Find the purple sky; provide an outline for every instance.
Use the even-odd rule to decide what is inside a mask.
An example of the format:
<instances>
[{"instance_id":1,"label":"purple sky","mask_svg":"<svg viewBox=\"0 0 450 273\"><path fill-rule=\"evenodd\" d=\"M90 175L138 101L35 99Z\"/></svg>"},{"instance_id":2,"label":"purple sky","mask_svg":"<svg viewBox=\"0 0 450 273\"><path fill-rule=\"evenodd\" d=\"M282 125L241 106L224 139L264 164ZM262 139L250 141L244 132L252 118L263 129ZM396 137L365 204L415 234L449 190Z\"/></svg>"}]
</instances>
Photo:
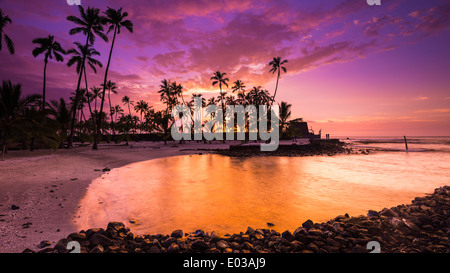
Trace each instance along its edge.
<instances>
[{"instance_id":1,"label":"purple sky","mask_svg":"<svg viewBox=\"0 0 450 273\"><path fill-rule=\"evenodd\" d=\"M146 99L156 109L162 108L157 92L161 79L175 80L185 87L187 99L193 93L201 93L207 98L218 93L217 88L211 86L210 77L215 70L225 71L232 82L238 79L244 81L248 90L255 86L262 86L273 94L276 76L269 73L268 62L276 55L289 60L286 66L288 73L282 76L277 94L277 101L287 101L292 104L292 118L303 117L316 130L336 135L450 135L450 11L450 2L446 0L382 0L382 6L368 6L365 0L265 1L238 0L228 1L203 1L181 0L177 1L119 0L111 1L81 0L83 7L91 6L102 9L123 7L134 24L134 33L130 34L124 29L116 41L109 77L119 85L119 94L112 97L113 104L120 104L121 96L128 95L135 101ZM4 29L16 45L16 55L9 55L5 49L0 52L0 79L23 83L24 93L42 93L43 55L33 59L31 52L34 47L31 40L53 34L66 50L72 47L74 41L85 41L82 34L70 36L67 32L76 25L66 20L67 15L79 15L77 6L68 6L65 0L32 1L20 0L0 0L0 8L14 21ZM51 99L66 97L76 89L77 79L74 67L68 68L65 63L50 62L47 69L47 96ZM93 46L102 54L99 58L106 66L110 44L98 39ZM97 75L88 70L89 87L102 83L104 70L100 69Z\"/></svg>"}]
</instances>

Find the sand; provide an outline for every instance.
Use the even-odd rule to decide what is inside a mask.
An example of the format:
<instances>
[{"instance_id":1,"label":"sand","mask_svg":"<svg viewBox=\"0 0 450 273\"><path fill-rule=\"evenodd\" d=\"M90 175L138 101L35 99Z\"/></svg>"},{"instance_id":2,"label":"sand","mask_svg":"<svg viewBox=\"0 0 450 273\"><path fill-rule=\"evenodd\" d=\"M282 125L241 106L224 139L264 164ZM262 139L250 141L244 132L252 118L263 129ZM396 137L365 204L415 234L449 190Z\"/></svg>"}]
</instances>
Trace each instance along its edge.
<instances>
[{"instance_id":1,"label":"sand","mask_svg":"<svg viewBox=\"0 0 450 273\"><path fill-rule=\"evenodd\" d=\"M228 142L224 144L217 142L206 144L193 142L180 145L171 141L166 145L162 142L150 142L130 143L130 146L110 144L101 144L98 151L92 151L91 146L79 147L74 149L22 151L10 151L5 157L5 161L0 161L0 252L21 252L27 248L38 251L38 246L41 241L49 241L53 245L61 238L73 232L80 232L76 228L76 211L91 181L103 174L102 169L107 168L117 168L135 162L170 156L200 153L209 153L205 149L221 149L240 142ZM11 209L13 205L20 208L15 210Z\"/></svg>"}]
</instances>

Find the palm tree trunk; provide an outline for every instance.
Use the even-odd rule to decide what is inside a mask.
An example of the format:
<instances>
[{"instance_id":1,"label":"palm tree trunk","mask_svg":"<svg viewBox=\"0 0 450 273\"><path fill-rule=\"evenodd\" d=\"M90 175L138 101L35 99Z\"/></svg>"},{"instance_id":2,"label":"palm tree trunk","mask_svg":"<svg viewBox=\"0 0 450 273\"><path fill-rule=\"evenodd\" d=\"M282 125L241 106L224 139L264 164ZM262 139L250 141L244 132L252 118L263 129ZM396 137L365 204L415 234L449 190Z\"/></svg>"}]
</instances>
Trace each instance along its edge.
<instances>
[{"instance_id":1,"label":"palm tree trunk","mask_svg":"<svg viewBox=\"0 0 450 273\"><path fill-rule=\"evenodd\" d=\"M223 117L225 117L225 113L223 112L225 112L223 99L222 88L221 81L219 84L220 88L220 92L222 108L222 113ZM222 121L222 133L223 137L221 138L223 138L222 143L225 143L225 123L226 122Z\"/></svg>"},{"instance_id":2,"label":"palm tree trunk","mask_svg":"<svg viewBox=\"0 0 450 273\"><path fill-rule=\"evenodd\" d=\"M99 116L97 120L97 133L95 134L93 147L92 149L96 150L98 149L98 145L99 139L101 133L100 129L101 125L101 114L103 110L104 101L106 89L107 76L108 74L110 63L114 45L117 31L117 27L115 27L114 30L114 34L110 50L107 66L105 72L104 82L103 87L102 97L100 109Z\"/></svg>"},{"instance_id":3,"label":"palm tree trunk","mask_svg":"<svg viewBox=\"0 0 450 273\"><path fill-rule=\"evenodd\" d=\"M272 105L273 105L275 98L277 90L279 80L280 74L280 68L278 68L278 74L277 78L276 87L274 93L274 95L272 99Z\"/></svg>"},{"instance_id":4,"label":"palm tree trunk","mask_svg":"<svg viewBox=\"0 0 450 273\"><path fill-rule=\"evenodd\" d=\"M113 114L111 110L112 108L110 97L111 88L110 90L109 88L108 93L109 104L110 110L111 126L111 128L113 133L114 139L115 137L115 131L114 127Z\"/></svg>"},{"instance_id":5,"label":"palm tree trunk","mask_svg":"<svg viewBox=\"0 0 450 273\"><path fill-rule=\"evenodd\" d=\"M41 107L41 111L44 111L45 110L46 92L46 70L48 61L46 56L45 60L44 71L43 88L43 98Z\"/></svg>"},{"instance_id":6,"label":"palm tree trunk","mask_svg":"<svg viewBox=\"0 0 450 273\"><path fill-rule=\"evenodd\" d=\"M75 101L73 107L73 111L71 125L71 129L68 141L68 148L72 148L73 146L74 127L76 119L76 115L79 98L79 96L80 90L79 92L82 77L84 68L85 66L86 54L85 54L82 61L81 68L79 75L77 87L76 92ZM89 33L86 38L86 41L85 48L87 48L89 40Z\"/></svg>"},{"instance_id":7,"label":"palm tree trunk","mask_svg":"<svg viewBox=\"0 0 450 273\"><path fill-rule=\"evenodd\" d=\"M85 96L87 97L88 106L91 117L92 118L93 118L93 114L91 106L91 101L89 95ZM86 69L84 69L84 73L86 88L86 92L88 92L88 85L87 80ZM94 131L95 129L95 121L94 123Z\"/></svg>"}]
</instances>

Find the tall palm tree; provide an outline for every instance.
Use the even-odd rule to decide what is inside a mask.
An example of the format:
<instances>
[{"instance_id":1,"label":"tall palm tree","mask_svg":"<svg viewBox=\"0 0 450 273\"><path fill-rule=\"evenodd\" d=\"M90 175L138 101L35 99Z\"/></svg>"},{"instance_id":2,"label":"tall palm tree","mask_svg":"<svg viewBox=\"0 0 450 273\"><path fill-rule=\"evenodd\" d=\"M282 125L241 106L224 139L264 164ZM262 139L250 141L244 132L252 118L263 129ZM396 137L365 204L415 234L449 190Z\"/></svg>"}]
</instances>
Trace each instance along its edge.
<instances>
[{"instance_id":1,"label":"tall palm tree","mask_svg":"<svg viewBox=\"0 0 450 273\"><path fill-rule=\"evenodd\" d=\"M53 35L50 35L46 38L37 38L33 40L33 44L38 44L39 46L34 48L32 52L33 56L36 57L41 54L45 54L44 61L44 73L43 84L42 101L41 110L45 110L46 98L46 72L48 61L49 59L53 59L53 55L57 62L63 62L63 55L67 54L65 50L61 47L60 43L55 40Z\"/></svg>"},{"instance_id":2,"label":"tall palm tree","mask_svg":"<svg viewBox=\"0 0 450 273\"><path fill-rule=\"evenodd\" d=\"M172 100L172 90L170 81L169 81L165 79L161 81L160 89L158 92L160 95L160 100L166 103L166 114L168 114L169 109L171 105Z\"/></svg>"},{"instance_id":3,"label":"tall palm tree","mask_svg":"<svg viewBox=\"0 0 450 273\"><path fill-rule=\"evenodd\" d=\"M127 11L122 13L122 8L115 10L108 7L107 11L104 13L106 16L106 22L109 26L108 33L113 30L113 37L110 49L107 66L106 67L103 85L102 99L100 107L100 112L104 111L103 110L104 98L106 90L106 86L108 73L111 61L111 58L117 34L120 34L121 27L125 27L131 34L133 31L133 23L129 20L124 20L128 15ZM95 135L93 149L98 149L98 144L100 133L100 125L101 120L98 118L97 133Z\"/></svg>"},{"instance_id":4,"label":"tall palm tree","mask_svg":"<svg viewBox=\"0 0 450 273\"><path fill-rule=\"evenodd\" d=\"M0 8L0 52L2 49L2 45L3 39L4 37L5 42L10 53L10 54L14 54L15 51L14 44L8 35L5 33L4 28L5 28L7 24L11 24L12 23L12 19L11 21L10 17L3 13L3 12Z\"/></svg>"},{"instance_id":5,"label":"tall palm tree","mask_svg":"<svg viewBox=\"0 0 450 273\"><path fill-rule=\"evenodd\" d=\"M133 101L131 101L129 97L125 95L124 97L123 95L122 102L123 103L125 103L123 104L128 106L129 114L131 116L130 104L133 105Z\"/></svg>"},{"instance_id":6,"label":"tall palm tree","mask_svg":"<svg viewBox=\"0 0 450 273\"><path fill-rule=\"evenodd\" d=\"M271 68L269 72L272 72L273 75L276 71L277 73L277 77L276 86L273 97L272 98L272 104L274 103L277 90L278 86L279 78L280 78L281 70L283 70L285 74L286 73L287 69L283 66L281 66L289 61L286 59L282 61L281 62L281 57L274 57L272 61L268 64Z\"/></svg>"},{"instance_id":7,"label":"tall palm tree","mask_svg":"<svg viewBox=\"0 0 450 273\"><path fill-rule=\"evenodd\" d=\"M83 64L83 60L87 63L94 72L95 74L97 71L96 66L103 67L102 63L98 60L93 57L101 54L93 48L90 44L86 47L77 42L73 42L75 43L77 49L73 48L66 52L72 56L67 63L67 66L71 67L72 65L76 64L76 70L77 74L84 74L86 89L79 89L79 104L86 102L88 103L89 109L92 118L93 112L91 108L91 99L96 99L95 93L90 93L88 90L88 86L86 68ZM81 108L77 106L77 110ZM75 98L76 100L76 93Z\"/></svg>"},{"instance_id":8,"label":"tall palm tree","mask_svg":"<svg viewBox=\"0 0 450 273\"><path fill-rule=\"evenodd\" d=\"M224 102L223 100L225 96L225 92L222 91L222 85L225 85L227 88L229 79L225 77L226 73L221 73L220 71L216 71L211 78L212 82L213 80L212 85L214 86L219 83L221 101L222 103L222 110L224 110Z\"/></svg>"},{"instance_id":9,"label":"tall palm tree","mask_svg":"<svg viewBox=\"0 0 450 273\"><path fill-rule=\"evenodd\" d=\"M83 70L84 70L83 61L87 61L88 64L94 72L95 74L97 71L96 66L102 68L103 64L98 60L93 57L94 56L100 56L100 53L96 50L89 43L87 47L86 47L82 45L78 42L74 42L75 46L76 44L77 49L74 48L67 51L67 54L71 54L73 55L69 60L67 64L69 67L76 63L77 66L75 71L79 74L83 66Z\"/></svg>"},{"instance_id":10,"label":"tall palm tree","mask_svg":"<svg viewBox=\"0 0 450 273\"><path fill-rule=\"evenodd\" d=\"M106 18L100 15L100 10L95 8L88 7L86 11L84 9L82 5L78 5L79 10L80 14L80 18L73 16L68 16L67 20L72 22L79 26L72 28L69 32L69 34L72 35L82 32L86 37L85 48L89 48L88 47L89 42L92 46L95 41L95 34L101 38L105 41L109 41L107 37L103 32L103 27L106 23ZM73 111L73 117L71 127L71 131L69 136L68 147L72 147L74 132L75 117L77 106L80 96L79 92L82 75L84 73L79 73L78 84L77 83L76 96ZM84 70L86 58L83 58L80 71Z\"/></svg>"}]
</instances>

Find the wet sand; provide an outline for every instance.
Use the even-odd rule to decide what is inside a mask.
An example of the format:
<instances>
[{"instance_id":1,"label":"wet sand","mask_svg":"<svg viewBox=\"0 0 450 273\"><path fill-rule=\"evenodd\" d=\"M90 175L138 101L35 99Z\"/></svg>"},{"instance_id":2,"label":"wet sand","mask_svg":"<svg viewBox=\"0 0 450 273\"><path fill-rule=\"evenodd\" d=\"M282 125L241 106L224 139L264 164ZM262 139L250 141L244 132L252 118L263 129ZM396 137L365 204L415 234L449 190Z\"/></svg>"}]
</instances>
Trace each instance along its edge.
<instances>
[{"instance_id":1,"label":"wet sand","mask_svg":"<svg viewBox=\"0 0 450 273\"><path fill-rule=\"evenodd\" d=\"M130 143L130 146L110 144L99 145L99 150L93 151L90 146L66 150L10 151L5 157L5 161L0 161L0 252L21 252L27 248L36 250L40 242L46 240L55 243L63 236L77 231L76 226L76 213L79 203L92 180L102 175L104 168L117 168L135 162L171 156L201 153L209 153L203 149L228 149L230 144L238 144L230 141L225 144L220 143L206 144L193 142L180 145L170 142L166 145L162 142L150 142ZM19 209L11 209L13 205Z\"/></svg>"}]
</instances>

